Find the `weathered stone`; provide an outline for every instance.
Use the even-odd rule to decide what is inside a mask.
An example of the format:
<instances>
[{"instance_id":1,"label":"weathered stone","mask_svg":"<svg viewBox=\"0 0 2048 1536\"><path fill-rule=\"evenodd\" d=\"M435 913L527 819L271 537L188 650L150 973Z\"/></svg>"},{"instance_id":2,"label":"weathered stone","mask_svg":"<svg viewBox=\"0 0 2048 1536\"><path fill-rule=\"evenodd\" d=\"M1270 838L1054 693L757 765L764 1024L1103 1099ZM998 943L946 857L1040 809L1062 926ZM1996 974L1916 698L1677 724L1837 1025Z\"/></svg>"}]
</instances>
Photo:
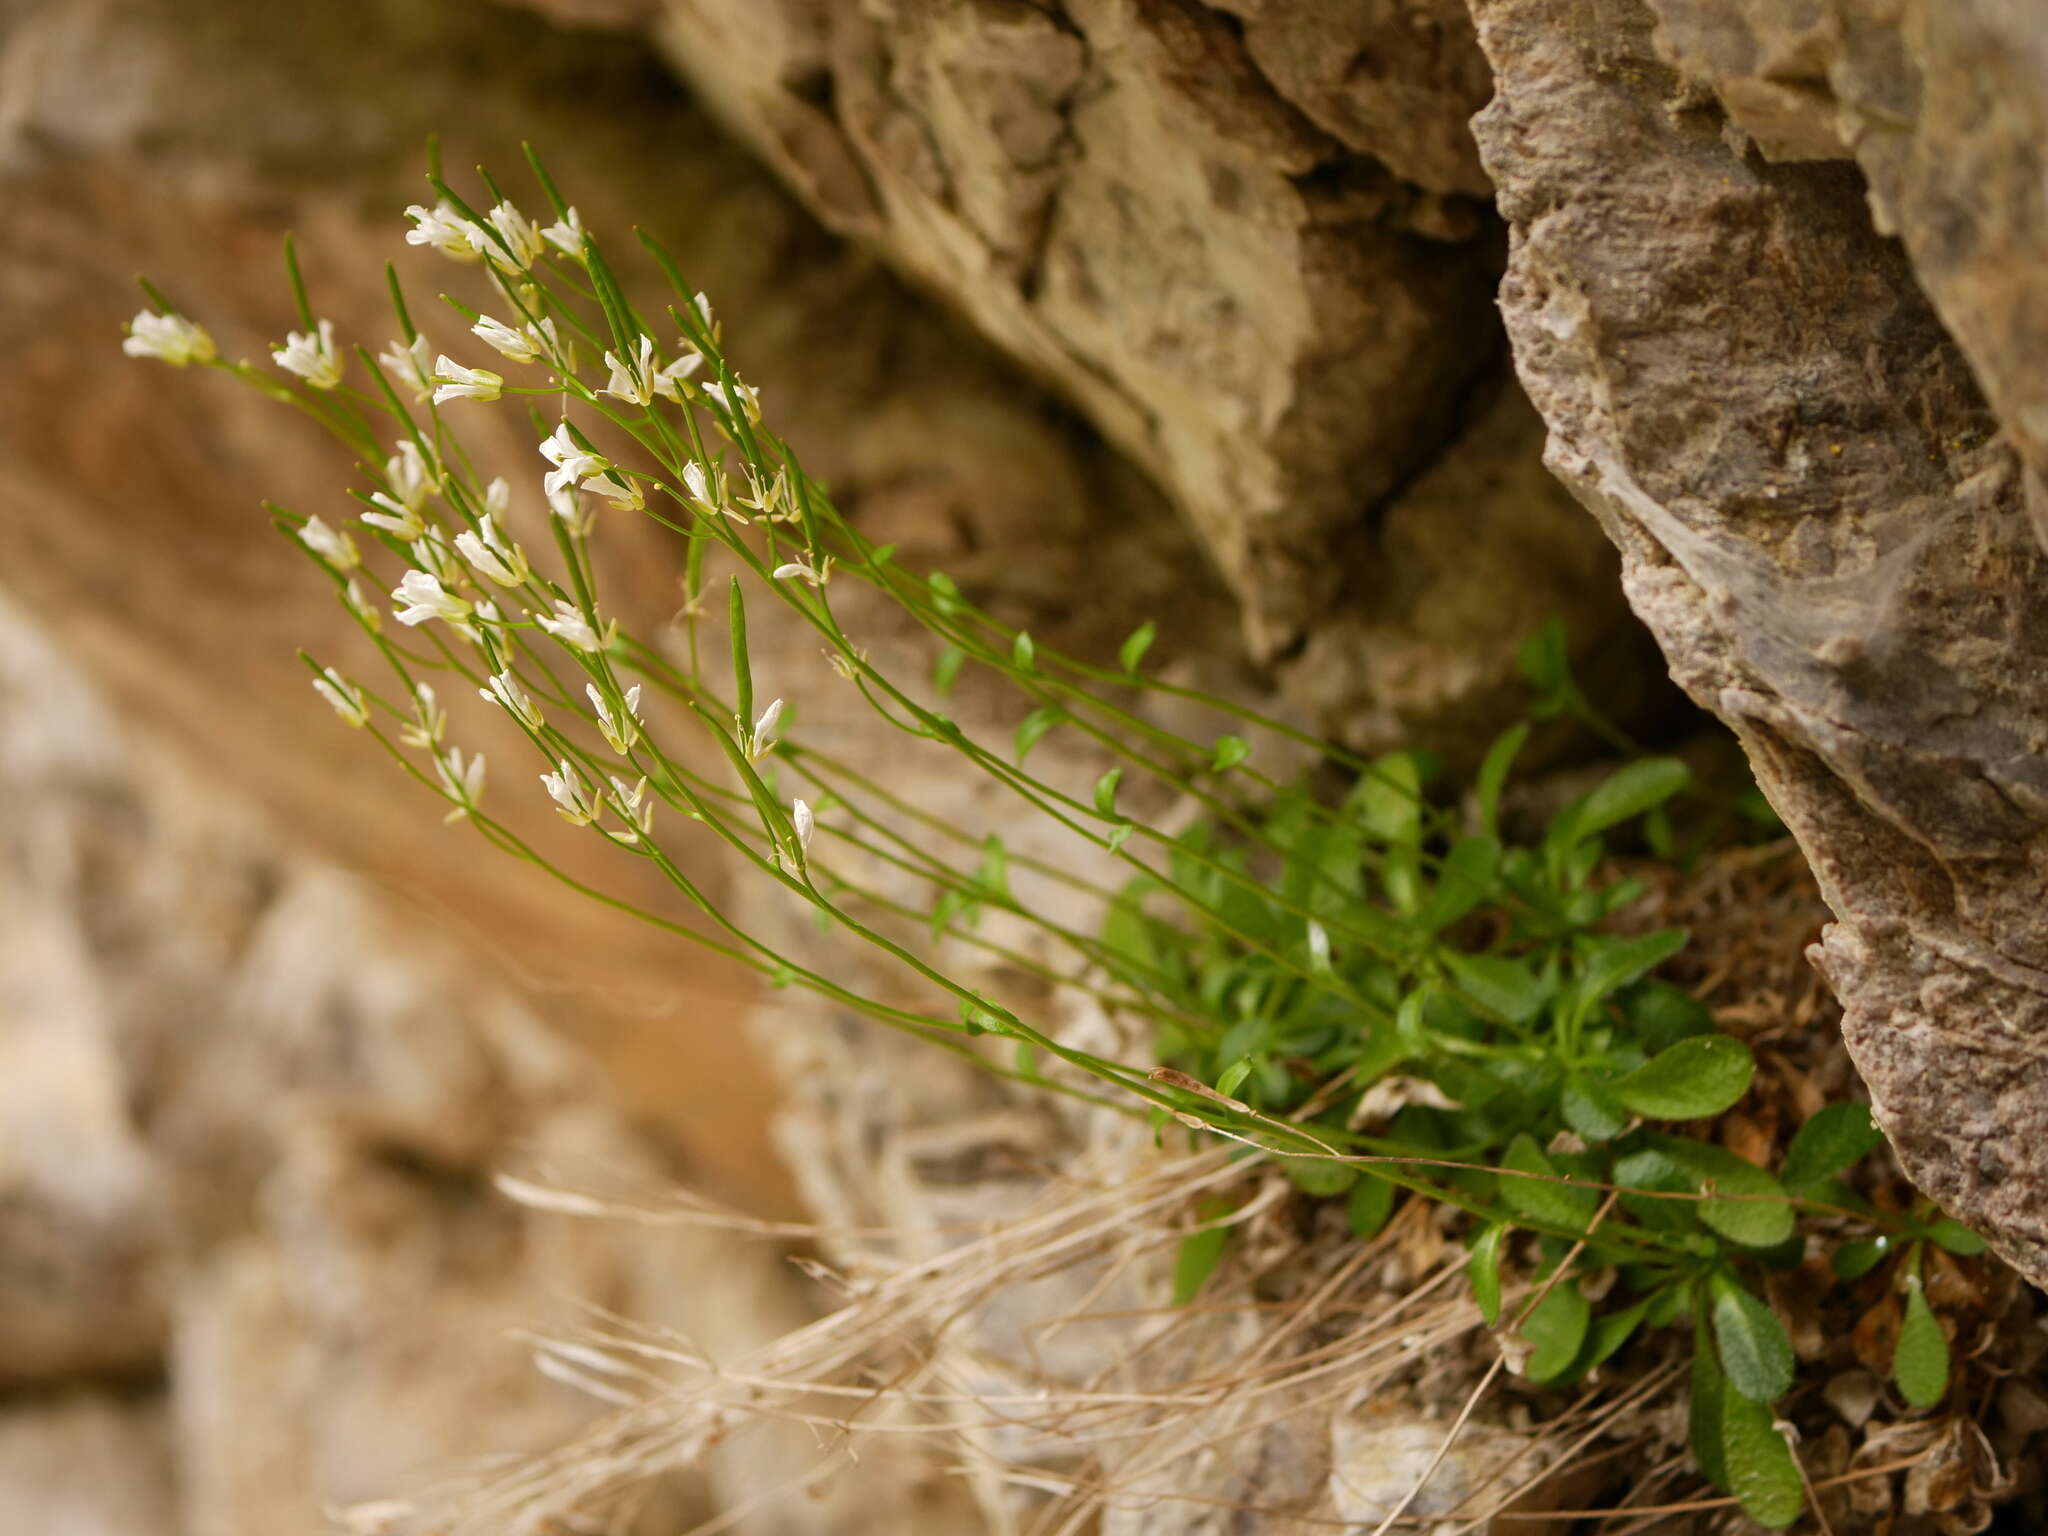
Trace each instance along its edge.
<instances>
[{"instance_id":1,"label":"weathered stone","mask_svg":"<svg viewBox=\"0 0 2048 1536\"><path fill-rule=\"evenodd\" d=\"M1899 247L1874 231L1860 184L1847 166L1761 163L1729 137L1721 108L1658 59L1647 7L1564 0L1488 0L1475 8L1499 92L1475 126L1513 236L1502 300L1520 373L1551 432L1546 459L1621 545L1629 597L1662 643L1677 681L1741 733L1766 789L1802 841L1838 917L1820 956L1847 1009L1844 1034L1914 1179L2038 1280L2048 1279L2048 1084L2038 1060L2048 973L2039 916L2048 804L2048 704L2035 666L2048 625L2048 564L2026 521L2019 464Z\"/></svg>"},{"instance_id":2,"label":"weathered stone","mask_svg":"<svg viewBox=\"0 0 2048 1536\"><path fill-rule=\"evenodd\" d=\"M1486 99L1486 75L1460 4L1160 0L897 0L861 7L747 0L670 0L660 35L699 95L827 219L949 299L1016 360L1048 379L1169 492L1241 603L1251 648L1326 728L1360 746L1478 736L1497 721L1513 665L1497 644L1464 638L1564 614L1585 654L1627 649L1607 584L1578 579L1608 557L1516 469L1456 505L1410 505L1410 482L1463 447L1497 367L1497 235L1463 119ZM1524 548L1538 527L1548 552L1506 593L1476 576L1468 553ZM1388 603L1361 632L1349 621L1399 570L1430 604Z\"/></svg>"},{"instance_id":3,"label":"weathered stone","mask_svg":"<svg viewBox=\"0 0 2048 1536\"><path fill-rule=\"evenodd\" d=\"M0 1529L43 1536L178 1536L187 1529L179 1517L171 1440L162 1396L154 1393L116 1394L80 1390L46 1397L29 1397L0 1409Z\"/></svg>"},{"instance_id":4,"label":"weathered stone","mask_svg":"<svg viewBox=\"0 0 2048 1536\"><path fill-rule=\"evenodd\" d=\"M1702 0L1654 0L1662 50L1711 86L1737 124L1771 156L1852 156L1868 178L1871 210L1881 232L1898 235L1913 263L1914 275L1972 366L2010 441L2030 468L2029 507L2045 546L2048 540L2048 381L2039 365L2048 337L2048 29L2038 6L2024 0Z\"/></svg>"}]
</instances>

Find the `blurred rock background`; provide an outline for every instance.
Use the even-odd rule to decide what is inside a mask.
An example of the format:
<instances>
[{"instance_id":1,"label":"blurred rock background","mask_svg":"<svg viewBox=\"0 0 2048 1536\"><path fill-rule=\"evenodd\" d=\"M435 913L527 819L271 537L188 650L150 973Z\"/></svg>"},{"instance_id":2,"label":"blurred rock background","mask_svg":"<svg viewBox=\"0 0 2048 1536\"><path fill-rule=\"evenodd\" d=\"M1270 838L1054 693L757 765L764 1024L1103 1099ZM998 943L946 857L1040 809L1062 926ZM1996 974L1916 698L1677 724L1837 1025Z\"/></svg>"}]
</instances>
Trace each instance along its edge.
<instances>
[{"instance_id":1,"label":"blurred rock background","mask_svg":"<svg viewBox=\"0 0 2048 1536\"><path fill-rule=\"evenodd\" d=\"M296 229L317 305L349 337L384 342L383 260L431 294L447 273L399 241L431 132L456 168L539 144L593 226L654 226L718 303L738 363L846 511L1037 633L1100 652L1149 614L1184 667L1220 686L1271 690L1303 719L1366 749L1416 739L1468 760L1514 703L1513 647L1548 614L1564 615L1592 685L1650 726L1672 702L1591 504L1626 553L1629 589L1696 701L1736 721L1846 920L1830 947L1862 1061L1918 1175L2040 1276L2039 1086L2026 1059L2039 1007L2040 748L2038 433L2024 346L2040 334L2042 57L2022 0L1935 4L1458 0L308 0L0 0L0 574L0 874L9 888L0 945L0 1529L235 1536L319 1530L322 1508L561 1435L590 1405L530 1372L514 1332L589 1301L743 1347L817 1304L769 1247L561 1222L504 1206L487 1173L517 1157L581 1158L776 1214L876 1204L863 1159L1001 1103L945 1070L924 1077L757 1002L725 969L487 859L331 723L294 651L349 658L341 616L264 526L258 498L331 513L349 468L318 435L235 391L126 361L116 339L144 269L248 357L289 326L278 241ZM756 1515L746 1529L974 1529L958 1495L879 1466L861 1487ZM680 600L671 553L621 518L606 525L604 577L630 619L658 627ZM651 1528L680 1527L790 1473L771 1446L665 1488Z\"/></svg>"}]
</instances>

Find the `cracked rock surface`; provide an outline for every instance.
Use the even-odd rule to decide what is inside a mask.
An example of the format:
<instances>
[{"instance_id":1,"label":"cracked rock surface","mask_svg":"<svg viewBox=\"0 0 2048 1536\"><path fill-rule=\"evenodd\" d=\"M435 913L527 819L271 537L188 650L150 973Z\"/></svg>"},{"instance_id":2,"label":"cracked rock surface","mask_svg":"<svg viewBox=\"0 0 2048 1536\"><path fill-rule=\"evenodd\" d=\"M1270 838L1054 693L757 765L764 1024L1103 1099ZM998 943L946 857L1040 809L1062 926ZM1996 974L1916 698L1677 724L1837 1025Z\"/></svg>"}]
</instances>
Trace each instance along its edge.
<instances>
[{"instance_id":1,"label":"cracked rock surface","mask_svg":"<svg viewBox=\"0 0 2048 1536\"><path fill-rule=\"evenodd\" d=\"M825 219L949 301L1012 358L1052 384L1168 492L1241 605L1249 647L1326 728L1363 747L1422 737L1469 756L1496 726L1516 640L1557 611L1584 653L1625 650L1633 636L1612 596L1608 553L1537 473L1478 476L1454 505L1414 494L1417 482L1484 432L1506 384L1494 302L1501 234L1465 119L1488 98L1489 77L1460 0L1228 0L882 0L858 6L779 0L665 0L654 31L700 98ZM1469 558L1524 545L1535 528L1546 550L1509 589L1485 583ZM1401 589L1428 591L1429 608L1368 604L1398 568ZM1517 450L1533 471L1537 440L1525 435Z\"/></svg>"},{"instance_id":2,"label":"cracked rock surface","mask_svg":"<svg viewBox=\"0 0 2048 1536\"><path fill-rule=\"evenodd\" d=\"M2048 697L2040 665L2048 629L2048 565L2027 513L2025 434L1987 404L2021 399L2040 379L2005 375L2006 352L2026 343L2021 311L2048 293L2048 278L2021 251L2039 197L2039 143L2011 132L2048 98L2048 73L2020 68L2039 51L2017 34L1997 93L1976 74L1943 72L2026 8L1910 6L1884 26L1851 5L1590 4L1590 0L1483 0L1475 9L1499 93L1475 124L1513 239L1501 296L1519 371L1550 431L1547 461L1622 547L1626 588L1684 688L1740 732L1766 789L1805 847L1838 918L1816 955L1846 1007L1845 1036L1913 1179L2039 1282L2048 1280L2048 1079L2040 1054L2048 1012L2048 943L2040 920L2048 810ZM1958 168L1938 217L1930 146L1947 137ZM1835 131L1857 142L1871 183L1826 156ZM1994 101L1963 131L1951 95ZM2028 190L1978 202L1988 181ZM1827 103L1821 85L1840 77L1845 105Z\"/></svg>"}]
</instances>

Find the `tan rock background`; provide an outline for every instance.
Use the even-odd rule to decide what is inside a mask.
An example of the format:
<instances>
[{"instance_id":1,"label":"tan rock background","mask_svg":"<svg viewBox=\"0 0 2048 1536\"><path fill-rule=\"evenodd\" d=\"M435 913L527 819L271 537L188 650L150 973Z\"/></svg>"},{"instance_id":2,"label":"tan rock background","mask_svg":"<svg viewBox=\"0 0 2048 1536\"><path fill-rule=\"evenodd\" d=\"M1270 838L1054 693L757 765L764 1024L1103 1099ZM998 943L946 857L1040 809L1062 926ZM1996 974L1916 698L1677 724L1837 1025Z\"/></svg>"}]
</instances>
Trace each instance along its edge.
<instances>
[{"instance_id":1,"label":"tan rock background","mask_svg":"<svg viewBox=\"0 0 2048 1536\"><path fill-rule=\"evenodd\" d=\"M479 1453L550 1441L590 1409L530 1372L506 1336L574 1296L748 1340L815 1305L768 1248L556 1226L494 1199L487 1171L534 1146L681 1180L767 1213L879 1200L859 1162L877 1125L915 1140L999 1104L957 1078L848 1080L842 1047L769 1010L762 1053L736 1027L756 1001L735 974L484 860L330 721L293 658L300 645L345 658L344 625L262 523L258 497L331 512L349 466L260 403L128 363L114 344L141 268L251 357L289 324L276 246L297 229L320 310L381 346L385 257L428 293L447 275L397 244L430 130L458 167L539 142L593 224L655 226L720 305L738 362L847 511L1042 634L1099 652L1149 613L1184 666L1226 686L1273 689L1303 718L1361 747L1417 738L1468 759L1513 702L1513 647L1546 614L1563 613L1592 682L1651 728L1669 702L1634 605L1692 698L1735 724L1841 917L1825 948L1859 1062L1915 1176L2038 1279L2048 1274L2042 1084L2042 572L2048 33L2030 0L1342 0L535 0L523 10L458 0L0 0L0 336L0 550L4 879L0 1245L0 1491L30 1528L196 1533L317 1530L320 1509ZM877 1470L865 1503L793 1507L790 1529L939 1529L970 1516L909 1474ZM677 603L674 550L616 521L604 576L629 615L658 626ZM765 1475L751 1462L677 1479L673 1511L719 1510Z\"/></svg>"}]
</instances>

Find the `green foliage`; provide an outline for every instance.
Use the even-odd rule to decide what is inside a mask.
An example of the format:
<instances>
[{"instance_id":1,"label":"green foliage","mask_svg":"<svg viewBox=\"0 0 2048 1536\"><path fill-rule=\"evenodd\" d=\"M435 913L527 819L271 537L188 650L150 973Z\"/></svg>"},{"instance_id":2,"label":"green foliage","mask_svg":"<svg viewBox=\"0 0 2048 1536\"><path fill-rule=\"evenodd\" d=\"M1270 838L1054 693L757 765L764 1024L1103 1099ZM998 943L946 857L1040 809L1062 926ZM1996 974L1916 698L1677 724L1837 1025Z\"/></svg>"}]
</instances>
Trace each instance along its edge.
<instances>
[{"instance_id":1,"label":"green foliage","mask_svg":"<svg viewBox=\"0 0 2048 1536\"><path fill-rule=\"evenodd\" d=\"M1494 742L1470 786L1439 787L1436 760L1414 750L1363 761L1234 703L1160 682L1142 671L1159 631L1142 623L1108 666L1069 656L986 613L944 573L913 573L843 520L733 372L710 309L651 236L640 240L674 293L666 327L642 317L597 233L564 222L529 241L495 185L485 218L435 173L436 217L470 230L447 249L491 285L515 378L476 388L393 354L372 395L287 363L299 384L220 358L201 331L152 343L163 362L210 366L304 411L348 445L390 510L419 515L401 536L369 513L370 555L440 595L386 624L356 590L388 585L335 531L279 509L274 521L317 562L395 678L392 705L314 663L323 697L495 846L761 976L973 1054L978 1036L1015 1041L1013 1076L1059 1093L1119 1092L1157 1127L1212 1125L1274 1159L1306 1195L1341 1199L1359 1240L1386 1231L1403 1189L1469 1213L1469 1283L1483 1318L1524 1335L1531 1379L1561 1385L1582 1377L1638 1332L1693 1314L1692 1436L1703 1471L1764 1524L1789 1524L1802 1504L1797 1469L1767 1406L1792 1382L1792 1353L1754 1278L1796 1246L1797 1199L1866 1221L1834 1251L1835 1273L1853 1284L1903 1255L1908 1304L1893 1375L1916 1405L1946 1393L1948 1346L1917 1279L1928 1246L1967 1258L1982 1240L1930 1209L1882 1222L1840 1180L1879 1140L1863 1106L1830 1105L1798 1132L1776 1176L1673 1124L1719 1116L1747 1094L1757 1064L1699 1001L1655 973L1687 943L1683 930L1628 931L1622 917L1643 888L1608 875L1613 840L1678 858L1690 775L1679 760L1645 755L1595 709L1573 677L1566 634L1554 619L1521 648L1530 717ZM746 590L781 623L811 630L836 673L916 750L945 752L1074 839L1071 865L944 819L894 793L895 765L847 765L772 726L794 684L754 673ZM482 692L520 721L563 816L652 869L710 922L683 925L557 868L481 803L483 773L414 716L424 673L453 697ZM685 836L711 838L833 932L885 954L925 996L869 996L740 928L685 876L699 851L670 855ZM653 519L680 542L688 632L680 647L620 634L603 622L580 497L601 495ZM528 398L550 463L595 461L548 488L556 563L510 559L456 425L497 395ZM833 582L875 587L931 642L930 692L943 701L970 675L1007 684L1017 701L1011 740L985 743L874 667L835 615ZM1063 1043L942 966L954 943L1067 987L1153 1029L1153 1060L1119 1063ZM1534 722L1569 721L1615 748L1622 765L1533 830L1502 809ZM1229 1204L1205 1200L1174 1264L1177 1299L1200 1293L1227 1252ZM1110 760L1088 791L1033 759L1053 731ZM724 578L730 674L697 664L701 598ZM631 712L644 686L713 739L683 752ZM1435 1090L1378 1122L1361 1116L1365 1096L1399 1076ZM1100 923L1077 927L1031 896L1046 881L1100 903ZM1156 689L1214 719L1170 731L1129 702ZM1274 783L1275 740L1313 753L1322 779ZM1118 808L1192 804L1199 818L1170 831ZM1524 1317L1503 1316L1504 1276L1545 1289ZM317 313L289 247L288 282L305 332ZM930 889L922 903L870 875L878 864ZM405 343L423 346L394 275L392 301ZM407 451L428 473L395 503ZM1582 1280L1611 1268L1621 1277L1593 1303ZM596 460L586 427L635 461ZM994 932L1032 924L1045 952ZM1760 800L1728 813L1776 826ZM601 355L613 377L577 373ZM558 216L567 208L532 160Z\"/></svg>"},{"instance_id":2,"label":"green foliage","mask_svg":"<svg viewBox=\"0 0 2048 1536\"><path fill-rule=\"evenodd\" d=\"M1946 1395L1950 1365L1947 1340L1927 1301L1918 1275L1908 1278L1905 1312L1894 1350L1892 1377L1908 1403L1917 1408L1932 1408Z\"/></svg>"}]
</instances>

